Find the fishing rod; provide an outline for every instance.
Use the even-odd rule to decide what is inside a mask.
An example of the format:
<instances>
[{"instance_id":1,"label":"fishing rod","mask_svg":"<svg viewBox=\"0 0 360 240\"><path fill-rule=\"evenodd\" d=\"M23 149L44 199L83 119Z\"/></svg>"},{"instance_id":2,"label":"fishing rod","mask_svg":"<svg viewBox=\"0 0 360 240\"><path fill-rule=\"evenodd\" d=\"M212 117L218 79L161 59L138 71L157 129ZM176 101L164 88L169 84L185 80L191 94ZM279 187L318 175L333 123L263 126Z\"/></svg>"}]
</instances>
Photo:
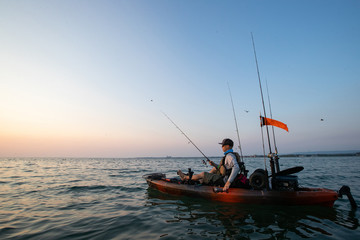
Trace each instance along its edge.
<instances>
[{"instance_id":1,"label":"fishing rod","mask_svg":"<svg viewBox=\"0 0 360 240\"><path fill-rule=\"evenodd\" d=\"M162 111L161 111L165 116L166 117L167 117L174 126L183 134L196 149L205 157L208 162L212 161L201 151L189 137L181 130L178 126L167 114ZM203 164L206 165L207 165L205 161L203 159Z\"/></svg>"},{"instance_id":2,"label":"fishing rod","mask_svg":"<svg viewBox=\"0 0 360 240\"><path fill-rule=\"evenodd\" d=\"M263 150L264 162L265 171L267 171L266 160L265 146L264 141L263 129L261 128L260 127L262 139L262 146ZM260 117L261 115L261 110L260 112Z\"/></svg>"},{"instance_id":3,"label":"fishing rod","mask_svg":"<svg viewBox=\"0 0 360 240\"><path fill-rule=\"evenodd\" d=\"M243 162L243 156L242 152L241 143L240 139L239 134L238 126L235 112L233 100L230 87L229 82L227 82L228 87L231 100L233 112L234 118L236 129L239 145L238 147L239 147L240 152L241 162Z\"/></svg>"},{"instance_id":4,"label":"fishing rod","mask_svg":"<svg viewBox=\"0 0 360 240\"><path fill-rule=\"evenodd\" d=\"M257 69L257 73L258 77L260 90L261 94L262 103L264 114L265 119L266 117L266 113L264 101L263 92L261 82L259 69L258 64L256 52L254 40L252 32L251 34L253 47L255 59ZM271 148L269 133L267 125L266 125L268 141L270 154L272 153Z\"/></svg>"},{"instance_id":5,"label":"fishing rod","mask_svg":"<svg viewBox=\"0 0 360 240\"><path fill-rule=\"evenodd\" d=\"M266 111L264 101L263 92L261 82L260 75L257 58L255 46L254 40L252 32L251 33L252 41L254 53L257 70L258 80L259 80L259 84L261 95L263 109L264 113L265 120L266 122ZM268 140L269 150L269 155L270 161L271 171L274 176L275 173L275 166L274 161L272 155L271 145L270 138L269 134L268 125L266 125L267 136Z\"/></svg>"},{"instance_id":6,"label":"fishing rod","mask_svg":"<svg viewBox=\"0 0 360 240\"><path fill-rule=\"evenodd\" d=\"M271 105L269 94L268 83L266 79L266 84L267 94L269 106L270 114L270 118L272 118L273 120ZM274 126L272 126L273 137L275 150L275 154L278 154L277 146L275 136L274 130Z\"/></svg>"}]
</instances>

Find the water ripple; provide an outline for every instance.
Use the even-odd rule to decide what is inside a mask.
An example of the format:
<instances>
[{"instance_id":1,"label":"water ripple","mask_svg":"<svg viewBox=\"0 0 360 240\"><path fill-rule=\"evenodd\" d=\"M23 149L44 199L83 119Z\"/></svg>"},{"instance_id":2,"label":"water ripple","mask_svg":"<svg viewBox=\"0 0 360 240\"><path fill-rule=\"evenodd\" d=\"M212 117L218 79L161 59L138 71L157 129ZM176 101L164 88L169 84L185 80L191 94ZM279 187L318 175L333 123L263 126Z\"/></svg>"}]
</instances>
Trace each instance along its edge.
<instances>
[{"instance_id":1,"label":"water ripple","mask_svg":"<svg viewBox=\"0 0 360 240\"><path fill-rule=\"evenodd\" d=\"M209 170L196 159L192 158L167 159L163 158L125 159L81 159L36 158L32 159L1 159L0 172L0 239L179 239L296 239L303 238L326 239L360 239L359 222L359 211L352 211L346 198L336 201L334 208L312 207L290 207L224 204L215 203L204 200L170 195L161 193L148 187L141 175L156 172L165 172L169 177L176 176L176 170L190 167L196 172ZM360 183L359 179L360 163L360 157L356 158L329 159L319 158L281 158L281 168L285 169L300 164L306 168L298 174L301 186L324 187L337 190L343 185L350 185L355 200L360 200ZM258 159L245 159L250 172L262 166L263 161ZM214 161L220 160L214 157Z\"/></svg>"}]
</instances>

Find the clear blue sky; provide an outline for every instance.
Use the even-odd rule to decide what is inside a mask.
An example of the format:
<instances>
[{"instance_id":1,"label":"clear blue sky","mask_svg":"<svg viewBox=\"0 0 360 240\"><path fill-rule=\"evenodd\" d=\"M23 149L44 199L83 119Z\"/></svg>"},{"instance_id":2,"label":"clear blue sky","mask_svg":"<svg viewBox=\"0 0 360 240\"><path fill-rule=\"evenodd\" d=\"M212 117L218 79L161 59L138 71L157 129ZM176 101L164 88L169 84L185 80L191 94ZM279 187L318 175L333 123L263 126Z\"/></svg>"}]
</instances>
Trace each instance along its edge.
<instances>
[{"instance_id":1,"label":"clear blue sky","mask_svg":"<svg viewBox=\"0 0 360 240\"><path fill-rule=\"evenodd\" d=\"M360 109L358 105L360 98L360 1L311 0L307 1L168 1L164 0L142 1L0 1L0 156L130 157L143 156L202 156L160 111L167 113L206 155L222 155L218 143L227 136L236 140L235 126L227 82L231 87L244 154L262 154L261 134L258 117L262 107L250 32L254 35L263 87L268 82L274 118L288 124L289 133L276 128L279 153L325 150L360 150Z\"/></svg>"}]
</instances>

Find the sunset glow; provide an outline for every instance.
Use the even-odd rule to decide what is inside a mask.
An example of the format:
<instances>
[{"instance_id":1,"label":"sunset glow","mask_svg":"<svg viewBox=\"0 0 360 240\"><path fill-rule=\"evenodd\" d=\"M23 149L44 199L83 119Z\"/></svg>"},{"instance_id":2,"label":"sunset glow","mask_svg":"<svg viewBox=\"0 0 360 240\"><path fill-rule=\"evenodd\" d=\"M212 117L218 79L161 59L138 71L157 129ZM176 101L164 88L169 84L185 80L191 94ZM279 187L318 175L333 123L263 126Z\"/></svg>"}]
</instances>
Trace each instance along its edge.
<instances>
[{"instance_id":1,"label":"sunset glow","mask_svg":"<svg viewBox=\"0 0 360 240\"><path fill-rule=\"evenodd\" d=\"M281 1L274 3L259 1L71 1L0 1L0 157L30 156L82 157L190 156L199 156L199 153L163 115L161 111L168 113L208 156L222 154L217 143L226 137L236 139L234 120L227 86L228 81L232 89L244 154L258 154L262 152L259 112L262 108L250 33L254 32L262 80L268 82L274 118L288 125L289 133L277 128L278 145L282 153L324 150L360 150L359 108L353 105L359 101L360 49L359 2L315 1L297 2Z\"/></svg>"}]
</instances>

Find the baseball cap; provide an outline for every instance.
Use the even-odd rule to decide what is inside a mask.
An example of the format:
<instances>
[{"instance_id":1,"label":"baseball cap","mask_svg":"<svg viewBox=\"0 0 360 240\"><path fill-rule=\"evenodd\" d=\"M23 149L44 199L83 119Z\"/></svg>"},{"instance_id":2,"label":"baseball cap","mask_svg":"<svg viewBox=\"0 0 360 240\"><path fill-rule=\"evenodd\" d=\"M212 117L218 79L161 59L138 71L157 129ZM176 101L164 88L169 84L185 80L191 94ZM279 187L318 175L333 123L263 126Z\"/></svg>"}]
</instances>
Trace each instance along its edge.
<instances>
[{"instance_id":1,"label":"baseball cap","mask_svg":"<svg viewBox=\"0 0 360 240\"><path fill-rule=\"evenodd\" d=\"M231 139L227 138L223 139L224 140L220 143L219 144L223 145L221 146L228 145L232 147L233 147L234 143Z\"/></svg>"}]
</instances>

